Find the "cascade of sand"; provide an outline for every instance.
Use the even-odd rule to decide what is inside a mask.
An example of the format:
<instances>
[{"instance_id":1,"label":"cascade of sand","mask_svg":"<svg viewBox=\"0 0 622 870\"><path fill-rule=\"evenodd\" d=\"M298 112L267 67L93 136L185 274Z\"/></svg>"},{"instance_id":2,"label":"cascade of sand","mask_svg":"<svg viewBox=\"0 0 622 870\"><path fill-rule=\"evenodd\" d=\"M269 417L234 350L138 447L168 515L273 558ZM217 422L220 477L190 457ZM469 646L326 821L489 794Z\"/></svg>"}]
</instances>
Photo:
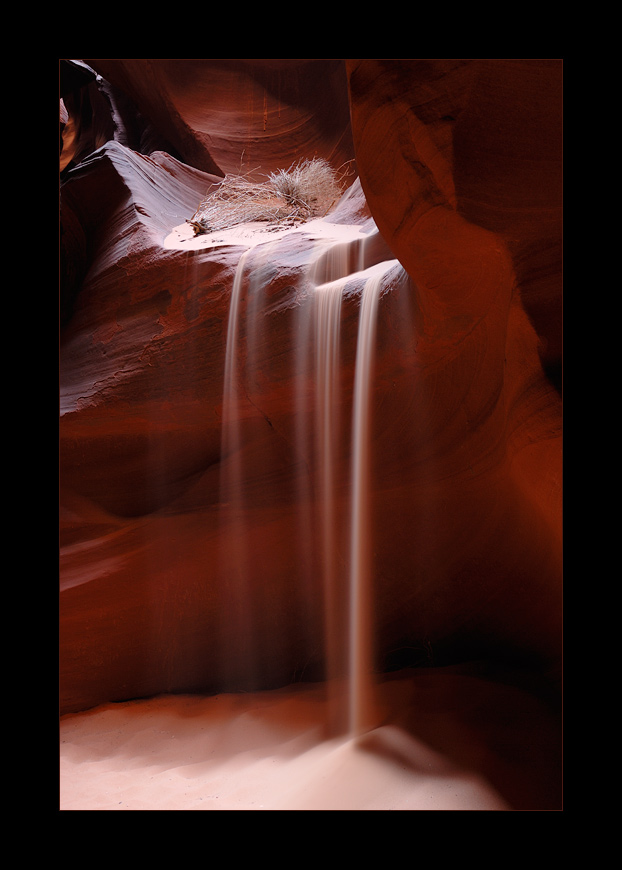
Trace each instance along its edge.
<instances>
[{"instance_id":1,"label":"cascade of sand","mask_svg":"<svg viewBox=\"0 0 622 870\"><path fill-rule=\"evenodd\" d=\"M343 569L339 555L343 537L343 514L339 507L338 481L340 457L339 452L341 420L340 407L342 402L340 377L341 369L340 350L342 299L345 286L351 275L351 244L343 243L322 247L320 255L312 266L310 275L313 286L312 302L315 363L315 463L317 479L317 533L323 584L325 669L328 704L329 729L331 733L347 731L347 647L344 641L348 631L348 600Z\"/></svg>"},{"instance_id":2,"label":"cascade of sand","mask_svg":"<svg viewBox=\"0 0 622 870\"><path fill-rule=\"evenodd\" d=\"M244 656L249 664L253 659L253 616L249 608L247 532L243 500L243 462L241 454L242 440L238 366L241 301L249 249L243 253L238 263L233 284L227 325L223 391L221 434L220 505L220 550L221 576L226 579L221 590L222 610L219 621L220 639L220 672L224 682L236 681L238 675L231 672L231 644L244 649Z\"/></svg>"},{"instance_id":3,"label":"cascade of sand","mask_svg":"<svg viewBox=\"0 0 622 870\"><path fill-rule=\"evenodd\" d=\"M352 431L352 463L351 470L352 492L350 528L349 626L349 690L348 731L354 738L373 725L373 630L371 620L373 533L371 513L371 483L372 459L370 446L371 428L371 398L370 389L374 356L378 304L387 264L381 264L382 269L372 271L364 285L361 301L355 370L354 399Z\"/></svg>"},{"instance_id":4,"label":"cascade of sand","mask_svg":"<svg viewBox=\"0 0 622 870\"><path fill-rule=\"evenodd\" d=\"M355 737L373 725L373 664L370 611L372 547L370 467L370 384L372 378L378 304L386 271L395 261L364 269L364 238L358 237L355 244L323 244L308 277L311 283L310 306L299 305L300 334L304 347L298 349L297 375L302 385L311 374L314 386L312 430L300 422L300 455L307 453L311 436L315 470L317 523L307 526L306 540L301 542L301 552L314 550L321 566L324 615L326 673L330 716L334 727ZM222 544L228 563L229 583L234 577L234 602L229 601L228 619L235 624L239 642L248 644L248 655L252 657L253 615L248 604L253 596L243 587L246 561L244 515L242 499L244 469L242 464L237 362L239 353L240 307L248 251L241 256L234 280L228 322L223 394L221 498L230 545ZM341 431L341 363L340 356L342 303L346 284L354 278L365 281L361 296L355 368L354 401L352 420L350 482L351 499L349 513L343 510L343 478L339 478ZM301 421L309 421L307 399L297 394L294 398L297 409L304 411ZM259 315L260 300L254 302L248 314ZM344 566L343 548L349 548L349 569ZM314 358L313 370L308 370L309 359ZM250 287L253 276L246 275Z\"/></svg>"},{"instance_id":5,"label":"cascade of sand","mask_svg":"<svg viewBox=\"0 0 622 870\"><path fill-rule=\"evenodd\" d=\"M315 426L318 463L319 491L319 532L323 573L326 649L328 680L333 679L338 672L338 649L336 643L339 633L337 615L339 608L336 593L338 568L336 558L337 529L335 480L336 470L339 418L339 378L340 324L342 290L341 281L316 287L314 298L314 313L316 356L316 381L317 397Z\"/></svg>"},{"instance_id":6,"label":"cascade of sand","mask_svg":"<svg viewBox=\"0 0 622 870\"><path fill-rule=\"evenodd\" d=\"M373 700L373 652L371 614L372 539L371 494L370 478L373 460L370 452L371 397L378 303L385 273L396 261L384 262L365 271L365 238L359 240L355 260L352 256L352 245L335 245L322 256L322 274L336 279L314 286L316 360L316 417L320 522L325 608L326 653L330 706L334 723L343 723L348 734L355 738L374 725ZM354 272L366 276L361 295L355 373L351 444L349 539L349 575L344 577L337 559L339 528L336 501L337 449L339 424L340 320L343 290Z\"/></svg>"}]
</instances>

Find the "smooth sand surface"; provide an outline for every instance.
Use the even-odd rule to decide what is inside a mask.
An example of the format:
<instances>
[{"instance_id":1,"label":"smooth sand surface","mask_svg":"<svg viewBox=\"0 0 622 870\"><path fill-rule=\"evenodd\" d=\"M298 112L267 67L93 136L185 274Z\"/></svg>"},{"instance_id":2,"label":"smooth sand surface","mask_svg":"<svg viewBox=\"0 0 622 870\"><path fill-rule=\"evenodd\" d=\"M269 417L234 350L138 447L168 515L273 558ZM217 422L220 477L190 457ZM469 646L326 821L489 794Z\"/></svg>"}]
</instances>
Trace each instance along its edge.
<instances>
[{"instance_id":1,"label":"smooth sand surface","mask_svg":"<svg viewBox=\"0 0 622 870\"><path fill-rule=\"evenodd\" d=\"M163 241L164 248L174 250L197 251L223 247L234 247L251 248L263 244L269 244L287 236L300 235L307 239L306 244L315 240L328 244L341 244L367 236L357 225L343 224L335 224L321 218L317 218L296 225L283 227L266 222L251 222L241 224L217 231L197 234L188 222L173 227Z\"/></svg>"},{"instance_id":2,"label":"smooth sand surface","mask_svg":"<svg viewBox=\"0 0 622 870\"><path fill-rule=\"evenodd\" d=\"M326 737L327 703L321 686L300 686L253 694L230 694L211 697L172 695L109 705L60 718L60 810L416 810L561 811L560 789L559 727L549 708L529 691L457 669L402 671L377 687L378 726L357 741Z\"/></svg>"}]
</instances>

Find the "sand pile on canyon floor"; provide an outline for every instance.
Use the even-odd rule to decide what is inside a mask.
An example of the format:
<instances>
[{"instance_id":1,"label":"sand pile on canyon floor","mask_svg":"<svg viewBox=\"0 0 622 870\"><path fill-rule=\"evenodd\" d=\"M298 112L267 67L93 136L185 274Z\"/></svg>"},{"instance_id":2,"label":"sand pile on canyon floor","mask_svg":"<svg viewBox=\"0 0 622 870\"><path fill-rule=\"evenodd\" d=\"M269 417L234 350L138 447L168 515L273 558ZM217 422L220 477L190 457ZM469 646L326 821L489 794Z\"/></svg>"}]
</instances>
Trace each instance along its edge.
<instances>
[{"instance_id":1,"label":"sand pile on canyon floor","mask_svg":"<svg viewBox=\"0 0 622 870\"><path fill-rule=\"evenodd\" d=\"M358 741L326 736L327 701L321 685L300 686L253 694L159 696L152 699L106 705L81 713L62 716L60 730L60 810L448 810L498 811L554 809L558 799L557 727L545 704L523 687L501 683L478 675L476 667L401 672L384 680L377 693L379 725Z\"/></svg>"}]
</instances>

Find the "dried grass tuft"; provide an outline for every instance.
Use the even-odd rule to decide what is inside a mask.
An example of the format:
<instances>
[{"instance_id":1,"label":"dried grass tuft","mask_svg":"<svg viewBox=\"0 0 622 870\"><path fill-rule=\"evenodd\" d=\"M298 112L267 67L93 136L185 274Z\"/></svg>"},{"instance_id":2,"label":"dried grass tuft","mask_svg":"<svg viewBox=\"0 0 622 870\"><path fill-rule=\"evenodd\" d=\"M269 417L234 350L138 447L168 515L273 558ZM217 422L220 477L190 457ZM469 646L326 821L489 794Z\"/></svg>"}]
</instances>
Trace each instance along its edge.
<instances>
[{"instance_id":1,"label":"dried grass tuft","mask_svg":"<svg viewBox=\"0 0 622 870\"><path fill-rule=\"evenodd\" d=\"M338 174L326 160L315 158L310 160L306 159L294 164L287 170L279 170L269 175L264 182L254 181L243 175L226 175L216 188L208 193L189 222L197 234L223 230L243 223L258 222L268 222L278 228L296 225L312 218L326 215L343 193L343 180L347 172Z\"/></svg>"}]
</instances>

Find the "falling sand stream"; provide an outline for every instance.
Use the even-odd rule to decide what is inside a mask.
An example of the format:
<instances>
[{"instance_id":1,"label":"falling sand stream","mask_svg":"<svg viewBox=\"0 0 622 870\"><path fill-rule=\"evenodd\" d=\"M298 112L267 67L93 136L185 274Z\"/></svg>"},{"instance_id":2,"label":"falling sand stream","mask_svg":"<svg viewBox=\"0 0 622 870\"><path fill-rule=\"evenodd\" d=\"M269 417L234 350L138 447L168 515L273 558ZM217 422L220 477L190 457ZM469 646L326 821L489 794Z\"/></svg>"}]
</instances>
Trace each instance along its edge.
<instances>
[{"instance_id":1,"label":"falling sand stream","mask_svg":"<svg viewBox=\"0 0 622 870\"><path fill-rule=\"evenodd\" d=\"M370 508L371 492L370 483L371 457L370 436L371 419L370 384L373 373L374 348L378 302L387 266L383 263L380 270L376 270L366 279L361 302L357 349L353 422L351 531L349 633L349 690L348 725L351 736L359 736L375 724L373 720L372 676L373 672L372 643L373 629L371 618L371 594L372 529Z\"/></svg>"},{"instance_id":2,"label":"falling sand stream","mask_svg":"<svg viewBox=\"0 0 622 870\"><path fill-rule=\"evenodd\" d=\"M323 577L325 667L330 719L351 737L358 737L374 725L373 702L373 626L371 620L371 553L370 474L371 461L370 440L371 411L370 396L378 304L386 274L398 263L393 259L365 269L365 236L360 235L345 243L322 239L318 246L319 254L309 268L310 307L302 305L298 317L305 320L304 345L299 355L304 369L314 357L315 400L313 428L317 486L317 542ZM245 286L254 299L245 309L254 317L261 316L261 287L249 259L251 248L242 254L233 282L227 332L223 395L222 456L226 458L221 475L221 510L228 514L231 544L228 548L228 574L237 578L236 623L251 658L253 624L243 580L246 560L243 485L245 472L241 448L238 380L243 377L237 366L241 325L241 299ZM351 429L350 506L347 518L349 566L345 571L337 556L341 518L337 516L338 435L341 427L340 350L342 299L346 286L354 280L361 289ZM247 353L252 353L251 341L247 341ZM308 441L308 431L298 436ZM247 336L252 333L251 325L247 325ZM311 311L311 329L307 322ZM270 258L264 251L263 261Z\"/></svg>"}]
</instances>

